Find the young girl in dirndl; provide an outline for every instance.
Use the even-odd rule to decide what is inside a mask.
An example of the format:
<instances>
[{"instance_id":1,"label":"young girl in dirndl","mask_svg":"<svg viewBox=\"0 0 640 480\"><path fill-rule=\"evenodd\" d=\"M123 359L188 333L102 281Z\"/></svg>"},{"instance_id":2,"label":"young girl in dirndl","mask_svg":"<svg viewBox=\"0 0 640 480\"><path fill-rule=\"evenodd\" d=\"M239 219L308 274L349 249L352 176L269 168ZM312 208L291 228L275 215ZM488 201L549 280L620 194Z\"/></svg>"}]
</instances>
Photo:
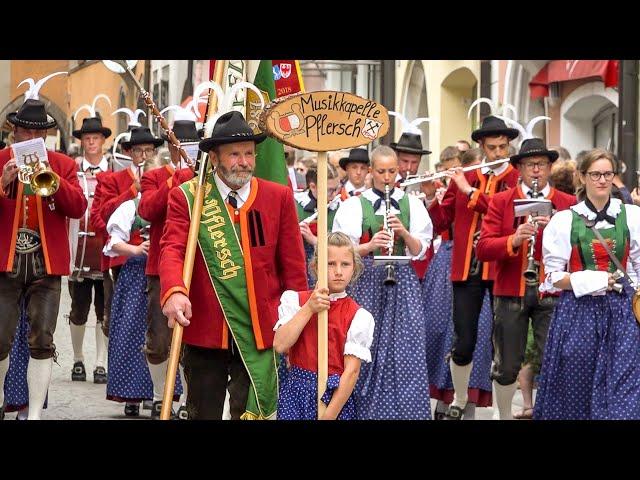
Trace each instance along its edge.
<instances>
[{"instance_id":1,"label":"young girl in dirndl","mask_svg":"<svg viewBox=\"0 0 640 480\"><path fill-rule=\"evenodd\" d=\"M327 407L321 419L351 420L356 418L356 405L352 394L358 378L362 362L371 362L370 346L373 338L374 320L371 314L347 296L346 287L360 275L363 267L362 262L349 238L342 233L330 233L328 239L328 288L300 292L286 291L282 294L279 309L279 320L275 327L274 348L279 354L287 353L290 366L285 376L281 379L278 404L278 420L317 420L318 313L328 310L328 376L326 389L322 398ZM312 271L317 272L317 251L311 261Z\"/></svg>"}]
</instances>

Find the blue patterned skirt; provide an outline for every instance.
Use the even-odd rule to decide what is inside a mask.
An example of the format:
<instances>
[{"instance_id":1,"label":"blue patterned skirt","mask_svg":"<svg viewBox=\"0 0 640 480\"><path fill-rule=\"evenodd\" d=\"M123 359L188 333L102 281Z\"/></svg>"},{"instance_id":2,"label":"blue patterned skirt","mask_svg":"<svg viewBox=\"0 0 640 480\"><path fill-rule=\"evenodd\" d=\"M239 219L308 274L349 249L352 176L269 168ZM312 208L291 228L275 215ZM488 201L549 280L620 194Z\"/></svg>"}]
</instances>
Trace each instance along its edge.
<instances>
[{"instance_id":1,"label":"blue patterned skirt","mask_svg":"<svg viewBox=\"0 0 640 480\"><path fill-rule=\"evenodd\" d=\"M16 331L10 354L10 360L9 369L5 378L4 386L5 400L5 412L18 411L28 406L29 400L27 378L27 371L30 355L28 343L28 336L30 332L30 328L27 317L23 299L21 302L20 317ZM43 407L47 409L48 401L48 394Z\"/></svg>"},{"instance_id":2,"label":"blue patterned skirt","mask_svg":"<svg viewBox=\"0 0 640 480\"><path fill-rule=\"evenodd\" d=\"M454 333L453 316L453 291L450 276L451 269L452 241L443 241L428 269L422 287L422 293L425 305L425 310L428 314L426 353L431 397L442 401L448 404L452 402L454 393L448 358L452 347ZM473 366L469 382L468 399L480 407L492 406L492 382L490 376L492 357L492 311L488 289L485 295L479 320L477 341L473 356Z\"/></svg>"},{"instance_id":3,"label":"blue patterned skirt","mask_svg":"<svg viewBox=\"0 0 640 480\"><path fill-rule=\"evenodd\" d=\"M311 274L311 267L308 265L313 257L313 252L314 254L315 247L303 240L304 249L306 262L306 269L308 284L310 289L313 289L317 281L314 275Z\"/></svg>"},{"instance_id":4,"label":"blue patterned skirt","mask_svg":"<svg viewBox=\"0 0 640 480\"><path fill-rule=\"evenodd\" d=\"M146 399L153 399L153 387L151 378L143 349L145 342L147 305L145 268L146 262L146 256L135 256L128 259L121 269L113 296L109 329L109 335L107 399L122 402L139 402Z\"/></svg>"},{"instance_id":5,"label":"blue patterned skirt","mask_svg":"<svg viewBox=\"0 0 640 480\"><path fill-rule=\"evenodd\" d=\"M358 419L431 419L428 373L426 362L427 315L425 311L418 279L411 265L395 265L395 275L398 283L394 286L382 285L387 273L383 264L373 268L371 256L364 258L365 270L355 286L350 289L350 296L373 315L375 321L374 338L371 348L372 362L362 364L359 378L354 393Z\"/></svg>"},{"instance_id":6,"label":"blue patterned skirt","mask_svg":"<svg viewBox=\"0 0 640 480\"><path fill-rule=\"evenodd\" d=\"M538 390L534 412L534 419L640 419L640 326L633 315L629 291L622 294L610 293L603 296L585 296L577 299L571 291L563 291L557 304L550 326L544 352Z\"/></svg>"},{"instance_id":7,"label":"blue patterned skirt","mask_svg":"<svg viewBox=\"0 0 640 480\"><path fill-rule=\"evenodd\" d=\"M318 412L317 405L317 373L294 366L292 366L280 383L277 416L277 420L316 420ZM339 387L340 375L332 374L328 376L327 387L322 397L322 401L328 405L334 392ZM356 420L355 403L352 394L343 407L337 419L342 420Z\"/></svg>"}]
</instances>

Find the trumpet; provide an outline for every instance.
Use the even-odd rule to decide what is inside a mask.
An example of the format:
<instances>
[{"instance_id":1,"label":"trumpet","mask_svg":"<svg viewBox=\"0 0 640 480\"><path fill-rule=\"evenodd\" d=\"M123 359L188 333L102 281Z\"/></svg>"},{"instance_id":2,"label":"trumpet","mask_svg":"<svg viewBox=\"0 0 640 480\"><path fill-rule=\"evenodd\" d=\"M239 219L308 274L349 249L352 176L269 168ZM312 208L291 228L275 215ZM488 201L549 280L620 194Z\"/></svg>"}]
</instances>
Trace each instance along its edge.
<instances>
[{"instance_id":1,"label":"trumpet","mask_svg":"<svg viewBox=\"0 0 640 480\"><path fill-rule=\"evenodd\" d=\"M391 213L390 190L389 184L385 184L385 201L386 209L383 221L383 228L390 237L390 239L387 245L387 256L393 256L394 232L388 223L388 219ZM397 281L395 277L395 265L391 262L384 264L387 275L382 284L391 286L397 284Z\"/></svg>"},{"instance_id":2,"label":"trumpet","mask_svg":"<svg viewBox=\"0 0 640 480\"><path fill-rule=\"evenodd\" d=\"M534 257L534 251L536 240L536 236L535 232L529 241L527 260L528 259L527 269L522 273L528 285L537 283L538 275L538 269ZM532 179L532 198L538 198L539 194L538 189L539 189L537 177ZM537 230L537 222L533 221L533 215L529 215L528 222L532 224Z\"/></svg>"},{"instance_id":3,"label":"trumpet","mask_svg":"<svg viewBox=\"0 0 640 480\"><path fill-rule=\"evenodd\" d=\"M19 181L25 184L29 184L35 194L43 197L47 197L56 193L59 188L60 182L60 177L50 167L49 162L40 160L36 155L36 161L32 162L28 164L24 164L19 167L18 176Z\"/></svg>"}]
</instances>

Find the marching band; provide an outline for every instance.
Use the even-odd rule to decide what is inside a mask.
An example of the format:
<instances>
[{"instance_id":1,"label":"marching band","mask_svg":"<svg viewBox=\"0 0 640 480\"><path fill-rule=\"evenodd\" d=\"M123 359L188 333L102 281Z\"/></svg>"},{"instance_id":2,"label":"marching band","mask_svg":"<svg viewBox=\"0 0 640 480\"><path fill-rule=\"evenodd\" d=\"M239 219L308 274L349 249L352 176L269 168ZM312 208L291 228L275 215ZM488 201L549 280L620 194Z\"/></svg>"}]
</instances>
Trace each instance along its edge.
<instances>
[{"instance_id":1,"label":"marching band","mask_svg":"<svg viewBox=\"0 0 640 480\"><path fill-rule=\"evenodd\" d=\"M265 140L225 98L208 128L198 130L200 94L187 107L173 106L159 112L147 91L142 96L164 131L159 137L137 121L140 110L116 109L130 118L127 131L117 133L111 153L103 147L113 131L103 126L96 103L112 104L102 93L73 113L73 120L89 112L73 135L80 142L82 155L75 158L49 150L33 161L21 157L19 147L26 142L38 144L55 124L38 92L55 73L35 83L31 78L22 106L7 118L14 130L14 143L0 149L0 299L5 309L0 324L0 415L17 410L19 418L44 419L53 361L58 357L54 340L59 310L62 278L66 276L72 305L68 316L73 355L71 381L87 381L83 348L87 319L93 302L97 320L94 383L105 385L105 399L124 403L125 416L140 416L141 402L151 402L151 418L160 418L175 324L184 329L173 397L172 417L180 419L222 419L226 397L231 419L317 419L317 325L320 311L329 311L329 377L324 398L326 419L474 419L474 409L495 405L500 419L513 419L513 397L519 386L539 384L537 396L516 418L553 419L640 419L640 295L634 291L640 274L640 207L622 202L611 187L619 165L609 151L593 148L577 167L575 196L552 176L559 155L532 134L533 124L549 117L537 117L525 127L499 115L488 115L470 137L480 146L466 153L449 146L440 172L416 174L425 150L418 125L429 118L410 120L393 111L404 126L397 143L338 151L339 166L328 165L326 183L320 182L316 168L307 170L305 191L254 176L258 145ZM318 270L318 217L321 208L328 209L328 289L315 286ZM193 204L203 203L193 256L187 251ZM350 114L357 105L338 101L338 94L331 105ZM167 143L169 163L160 163L158 149ZM210 170L198 172L201 156L209 156ZM319 204L320 185L327 189L327 205ZM198 174L205 175L202 197L198 192ZM529 383L522 380L523 367L532 369ZM182 278L190 260L194 279ZM172 125L161 115L174 110ZM343 134L356 137L361 127Z\"/></svg>"}]
</instances>

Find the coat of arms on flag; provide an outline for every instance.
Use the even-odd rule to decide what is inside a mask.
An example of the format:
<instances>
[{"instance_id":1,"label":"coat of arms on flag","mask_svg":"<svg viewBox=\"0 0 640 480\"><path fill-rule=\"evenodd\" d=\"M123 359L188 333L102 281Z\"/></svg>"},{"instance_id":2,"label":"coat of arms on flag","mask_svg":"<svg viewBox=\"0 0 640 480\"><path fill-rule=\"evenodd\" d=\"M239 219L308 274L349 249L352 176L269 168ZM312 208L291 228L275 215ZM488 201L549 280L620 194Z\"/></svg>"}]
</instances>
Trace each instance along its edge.
<instances>
[{"instance_id":1,"label":"coat of arms on flag","mask_svg":"<svg viewBox=\"0 0 640 480\"><path fill-rule=\"evenodd\" d=\"M279 65L275 64L277 65L273 65L273 72L274 80L280 80L282 77L281 71Z\"/></svg>"},{"instance_id":2,"label":"coat of arms on flag","mask_svg":"<svg viewBox=\"0 0 640 480\"><path fill-rule=\"evenodd\" d=\"M291 63L281 63L280 66L280 72L282 76L282 78L288 78L291 74L292 70L292 66Z\"/></svg>"}]
</instances>

